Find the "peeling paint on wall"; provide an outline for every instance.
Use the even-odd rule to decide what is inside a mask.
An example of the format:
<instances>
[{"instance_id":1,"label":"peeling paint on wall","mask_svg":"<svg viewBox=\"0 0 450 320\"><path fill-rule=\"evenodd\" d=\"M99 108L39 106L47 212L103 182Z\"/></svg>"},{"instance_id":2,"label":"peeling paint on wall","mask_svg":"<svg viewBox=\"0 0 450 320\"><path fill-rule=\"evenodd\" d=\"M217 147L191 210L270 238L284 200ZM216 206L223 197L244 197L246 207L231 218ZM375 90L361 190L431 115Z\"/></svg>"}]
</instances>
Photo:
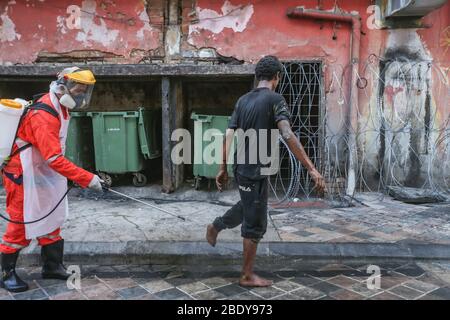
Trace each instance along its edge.
<instances>
[{"instance_id":1,"label":"peeling paint on wall","mask_svg":"<svg viewBox=\"0 0 450 320\"><path fill-rule=\"evenodd\" d=\"M16 32L15 26L14 22L10 19L6 11L8 11L6 9L4 13L0 15L1 24L0 25L0 42L10 42L16 40L20 40L21 36L21 35Z\"/></svg>"},{"instance_id":2,"label":"peeling paint on wall","mask_svg":"<svg viewBox=\"0 0 450 320\"><path fill-rule=\"evenodd\" d=\"M96 2L93 0L86 0L82 2L81 13L81 19L80 26L82 30L77 33L76 40L82 42L85 46L89 46L91 42L97 42L101 44L106 47L110 45L117 39L120 30L108 29L108 28L103 18L98 18L100 24L94 23L94 18L96 18Z\"/></svg>"},{"instance_id":3,"label":"peeling paint on wall","mask_svg":"<svg viewBox=\"0 0 450 320\"><path fill-rule=\"evenodd\" d=\"M226 0L221 8L221 13L214 10L197 8L199 22L189 26L189 39L191 39L192 34L198 33L202 30L207 30L215 34L217 34L228 28L233 30L233 32L243 32L246 28L248 23L252 17L254 12L253 6L252 4L246 5L232 5L229 0Z\"/></svg>"},{"instance_id":4,"label":"peeling paint on wall","mask_svg":"<svg viewBox=\"0 0 450 320\"><path fill-rule=\"evenodd\" d=\"M136 63L147 57L150 51L163 47L162 38L162 24L152 26L147 9L151 11L153 16L163 16L162 0L156 0L147 6L140 0L118 1L80 0L66 0L52 1L28 0L7 3L0 2L1 21L0 38L0 63L6 64L27 63L32 63L44 56L46 60L61 55L70 60L71 51L76 55L75 59L83 58L76 52L85 52L89 60L98 59L104 61L110 60L116 63ZM79 20L74 24L74 14L79 14ZM88 51L96 52L96 55L89 54ZM14 45L14 52L8 49Z\"/></svg>"},{"instance_id":5,"label":"peeling paint on wall","mask_svg":"<svg viewBox=\"0 0 450 320\"><path fill-rule=\"evenodd\" d=\"M143 25L137 32L136 35L139 40L142 41L147 37L145 36L151 36L151 33L155 31L153 27L150 24L150 19L147 12L146 13L145 7L138 15L139 18Z\"/></svg>"}]
</instances>

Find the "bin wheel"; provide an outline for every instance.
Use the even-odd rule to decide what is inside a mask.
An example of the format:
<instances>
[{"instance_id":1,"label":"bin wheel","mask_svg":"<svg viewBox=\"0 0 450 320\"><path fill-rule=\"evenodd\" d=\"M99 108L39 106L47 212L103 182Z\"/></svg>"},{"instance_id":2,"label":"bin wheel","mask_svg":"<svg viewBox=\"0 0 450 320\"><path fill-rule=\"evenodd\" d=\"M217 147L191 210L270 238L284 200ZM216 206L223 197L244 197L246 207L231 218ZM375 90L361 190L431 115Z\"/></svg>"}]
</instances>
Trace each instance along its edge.
<instances>
[{"instance_id":1,"label":"bin wheel","mask_svg":"<svg viewBox=\"0 0 450 320\"><path fill-rule=\"evenodd\" d=\"M99 175L100 178L104 181L106 185L110 187L112 184L112 177L106 173L100 172Z\"/></svg>"},{"instance_id":2,"label":"bin wheel","mask_svg":"<svg viewBox=\"0 0 450 320\"><path fill-rule=\"evenodd\" d=\"M144 174L140 173L135 173L133 179L133 185L137 187L142 187L146 185L147 183L147 178Z\"/></svg>"},{"instance_id":3,"label":"bin wheel","mask_svg":"<svg viewBox=\"0 0 450 320\"><path fill-rule=\"evenodd\" d=\"M194 186L195 190L200 190L201 182L201 177L195 177L194 180L195 178Z\"/></svg>"}]
</instances>

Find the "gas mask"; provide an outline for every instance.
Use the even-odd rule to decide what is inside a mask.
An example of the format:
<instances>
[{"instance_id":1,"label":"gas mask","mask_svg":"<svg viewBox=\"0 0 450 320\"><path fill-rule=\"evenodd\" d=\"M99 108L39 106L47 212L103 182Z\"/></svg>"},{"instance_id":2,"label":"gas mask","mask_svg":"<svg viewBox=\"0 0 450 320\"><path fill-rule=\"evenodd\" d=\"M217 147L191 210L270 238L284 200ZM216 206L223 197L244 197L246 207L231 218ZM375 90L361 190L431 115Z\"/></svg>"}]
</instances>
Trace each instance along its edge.
<instances>
[{"instance_id":1,"label":"gas mask","mask_svg":"<svg viewBox=\"0 0 450 320\"><path fill-rule=\"evenodd\" d=\"M79 110L86 109L89 105L92 94L93 89L93 85L87 85L78 83L72 84L68 81L69 82L65 85L66 93L63 94L59 100L61 104L69 109L74 110Z\"/></svg>"},{"instance_id":2,"label":"gas mask","mask_svg":"<svg viewBox=\"0 0 450 320\"><path fill-rule=\"evenodd\" d=\"M51 84L51 90L60 96L59 100L60 104L71 110L80 110L85 109L89 106L95 82L95 78L91 71L87 70L82 70L76 67L64 69L58 76L58 80Z\"/></svg>"}]
</instances>

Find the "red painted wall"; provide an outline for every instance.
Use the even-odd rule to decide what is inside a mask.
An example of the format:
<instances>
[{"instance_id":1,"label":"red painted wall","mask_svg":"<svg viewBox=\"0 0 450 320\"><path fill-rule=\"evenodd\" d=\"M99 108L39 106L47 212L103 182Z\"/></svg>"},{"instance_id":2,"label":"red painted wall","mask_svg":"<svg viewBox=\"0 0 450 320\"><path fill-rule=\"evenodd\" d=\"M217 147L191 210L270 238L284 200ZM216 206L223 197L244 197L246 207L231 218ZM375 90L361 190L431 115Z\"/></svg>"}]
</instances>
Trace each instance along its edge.
<instances>
[{"instance_id":1,"label":"red painted wall","mask_svg":"<svg viewBox=\"0 0 450 320\"><path fill-rule=\"evenodd\" d=\"M322 3L322 10L360 13L362 20L360 75L368 80L367 87L359 92L359 106L360 129L365 130L367 124L374 125L372 133L361 137L361 153L371 146L372 158L375 163L379 139L377 112L377 102L380 98L392 104L394 92L401 89L388 86L379 98L379 61L390 49L398 50L402 46L411 52L417 51L432 61L431 78L433 128L447 129L450 112L449 104L450 38L450 3L426 16L423 21L430 28L382 30L368 28L373 13L368 7L375 1L369 0L257 0L183 0L181 23L182 38L180 56L174 58L181 60L192 52L204 48L211 48L221 55L253 63L264 55L273 54L285 60L321 60L324 68L327 116L327 137L344 136L348 128L346 121L348 108L350 44L351 28L347 24L287 18L286 12L289 7L302 6L308 9L317 9L318 2ZM0 64L28 64L36 62L37 58L50 54L74 57L99 57L110 63L137 63L143 59L164 54L163 32L163 19L166 1L112 0L18 0L0 2ZM79 29L67 29L68 5L78 5L84 12Z\"/></svg>"},{"instance_id":2,"label":"red painted wall","mask_svg":"<svg viewBox=\"0 0 450 320\"><path fill-rule=\"evenodd\" d=\"M40 53L69 54L76 57L95 57L95 51L99 57L115 57L124 62L138 62L148 51L156 49L162 45L162 36L161 29L162 23L163 1L153 1L152 10L147 11L143 1L138 0L120 1L62 0L20 0L16 1L0 1L0 23L2 27L0 31L0 63L18 63L25 64L34 62ZM80 19L78 25L68 9L73 4L80 8Z\"/></svg>"}]
</instances>

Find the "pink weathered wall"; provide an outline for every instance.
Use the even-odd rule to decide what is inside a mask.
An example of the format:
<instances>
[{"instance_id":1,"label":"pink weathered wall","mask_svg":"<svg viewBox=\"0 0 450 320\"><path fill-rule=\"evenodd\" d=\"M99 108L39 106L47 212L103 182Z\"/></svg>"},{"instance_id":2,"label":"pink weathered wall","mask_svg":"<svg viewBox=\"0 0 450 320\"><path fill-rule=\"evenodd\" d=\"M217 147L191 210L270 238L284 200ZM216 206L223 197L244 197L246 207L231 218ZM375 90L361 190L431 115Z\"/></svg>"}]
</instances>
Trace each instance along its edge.
<instances>
[{"instance_id":1,"label":"pink weathered wall","mask_svg":"<svg viewBox=\"0 0 450 320\"><path fill-rule=\"evenodd\" d=\"M359 131L358 142L359 154L363 156L362 164L368 172L376 170L387 141L382 142L380 137L381 119L395 113L407 115L412 111L404 107L420 110L428 108L432 119L426 120L425 111L412 127L419 129L430 126L430 132L414 136L406 132L398 137L399 150L392 150L399 158L398 167L411 166L410 150L422 155L432 151L441 152L443 161L450 165L450 137L444 137L443 143L432 143L439 140L438 130L447 130L450 113L449 102L450 40L450 3L426 16L423 21L430 28L412 29L375 29L367 27L374 14L368 8L376 1L368 0L257 0L183 0L179 8L167 5L168 1L110 0L18 0L0 2L0 64L27 64L64 58L70 60L84 59L104 61L108 63L130 63L145 62L164 58L166 48L176 53L170 63L203 58L230 57L252 64L264 55L273 54L284 60L322 60L325 83L326 135L330 146L334 146L343 154L346 146L335 142L347 134L348 97L350 72L349 68L351 28L348 24L289 18L285 14L289 7L302 6L308 9L320 9L329 11L356 12L361 16L362 24L360 59L360 76L367 79L367 87L359 90L359 127L351 130ZM420 69L425 80L412 85L428 89L413 91L395 78L395 67L382 77L380 67L384 58L390 54L403 66L423 64L426 69L429 60L429 70ZM169 9L171 17L175 8L181 12L179 28L181 39L173 39L178 35L176 27L164 39L164 12ZM78 5L84 11L79 29L68 29L67 22L69 5ZM389 124L394 127L406 119L399 119ZM426 166L414 169L426 174ZM426 102L427 90L431 95L431 101Z\"/></svg>"},{"instance_id":2,"label":"pink weathered wall","mask_svg":"<svg viewBox=\"0 0 450 320\"><path fill-rule=\"evenodd\" d=\"M164 1L152 1L152 6L146 7L144 2L140 0L121 1L65 0L19 0L15 1L0 1L0 8L0 64L10 64L14 63L27 64L35 62L38 57L49 57L67 56L74 59L79 58L87 58L93 60L111 59L115 62L137 63L151 52L162 46L162 26ZM73 16L67 11L70 5L77 5L80 9L81 14L78 26Z\"/></svg>"},{"instance_id":3,"label":"pink weathered wall","mask_svg":"<svg viewBox=\"0 0 450 320\"><path fill-rule=\"evenodd\" d=\"M409 185L421 185L432 174L450 176L438 163L443 163L445 168L450 169L449 105L450 3L426 16L423 21L429 27L417 29L382 29L372 28L373 12L370 7L375 1L343 1L323 0L321 10L350 13L357 12L361 17L362 26L360 56L360 78L367 78L367 87L359 90L359 127L349 129L357 133L360 166L364 168L365 180L377 181L381 163L390 170L382 172L386 183L403 183ZM215 48L218 54L254 63L263 55L272 54L286 60L322 60L324 69L327 117L326 123L327 148L333 155L335 147L341 155L346 149L344 136L348 129L347 117L348 107L350 44L351 29L348 24L289 18L285 14L289 7L302 6L308 9L318 9L318 0L289 1L244 1L240 0L220 1L198 0L196 9L198 22L189 25L184 48L194 47L198 49ZM381 74L380 66L387 55L398 62L385 64L387 74ZM409 70L403 80L397 77L405 70ZM346 160L342 155L336 162ZM363 180L362 187L370 185Z\"/></svg>"}]
</instances>

